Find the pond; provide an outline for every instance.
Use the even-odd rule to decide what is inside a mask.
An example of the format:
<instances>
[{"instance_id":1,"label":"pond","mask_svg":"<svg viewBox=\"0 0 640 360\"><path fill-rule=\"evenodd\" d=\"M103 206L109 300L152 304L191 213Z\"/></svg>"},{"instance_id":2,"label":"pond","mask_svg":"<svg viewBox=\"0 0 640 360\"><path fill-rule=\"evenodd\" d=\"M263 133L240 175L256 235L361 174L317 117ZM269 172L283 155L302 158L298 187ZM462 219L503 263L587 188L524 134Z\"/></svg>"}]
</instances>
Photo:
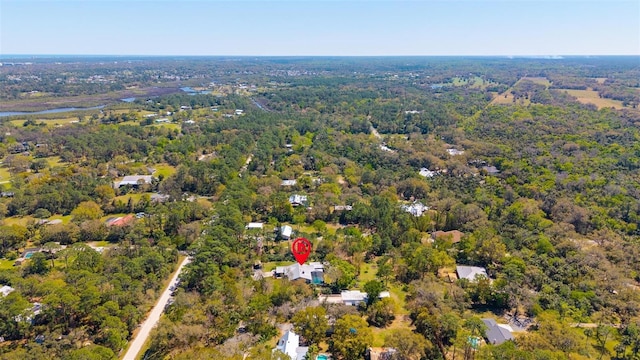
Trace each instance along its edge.
<instances>
[{"instance_id":1,"label":"pond","mask_svg":"<svg viewBox=\"0 0 640 360\"><path fill-rule=\"evenodd\" d=\"M99 106L92 107L86 108L79 108L71 107L59 108L41 111L33 112L0 112L0 117L14 116L19 115L38 115L56 113L75 111L93 110L98 109L104 108L104 104Z\"/></svg>"}]
</instances>

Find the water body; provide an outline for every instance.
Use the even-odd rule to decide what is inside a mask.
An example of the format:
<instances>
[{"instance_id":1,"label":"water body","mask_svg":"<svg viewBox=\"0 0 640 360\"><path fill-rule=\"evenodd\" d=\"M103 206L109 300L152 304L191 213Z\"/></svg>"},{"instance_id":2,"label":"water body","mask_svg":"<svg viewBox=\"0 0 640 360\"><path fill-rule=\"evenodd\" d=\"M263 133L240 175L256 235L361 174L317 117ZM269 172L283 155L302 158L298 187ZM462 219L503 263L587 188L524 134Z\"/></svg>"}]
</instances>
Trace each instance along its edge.
<instances>
[{"instance_id":1,"label":"water body","mask_svg":"<svg viewBox=\"0 0 640 360\"><path fill-rule=\"evenodd\" d=\"M41 111L33 112L0 112L0 117L4 117L20 115L40 115L45 114L58 113L74 111L81 111L90 110L101 109L105 107L105 105L101 105L93 107L85 108L77 108L73 107L59 108Z\"/></svg>"},{"instance_id":2,"label":"water body","mask_svg":"<svg viewBox=\"0 0 640 360\"><path fill-rule=\"evenodd\" d=\"M209 94L212 92L208 90L197 91L190 87L181 87L180 90L190 95L203 94Z\"/></svg>"}]
</instances>

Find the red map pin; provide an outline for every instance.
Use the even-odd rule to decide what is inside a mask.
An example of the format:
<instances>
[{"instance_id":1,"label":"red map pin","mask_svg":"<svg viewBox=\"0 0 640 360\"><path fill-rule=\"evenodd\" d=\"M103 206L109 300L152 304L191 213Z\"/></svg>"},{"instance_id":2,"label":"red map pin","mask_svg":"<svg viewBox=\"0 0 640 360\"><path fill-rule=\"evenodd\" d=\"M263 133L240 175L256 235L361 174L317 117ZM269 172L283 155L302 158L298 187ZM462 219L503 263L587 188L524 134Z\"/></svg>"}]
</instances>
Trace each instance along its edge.
<instances>
[{"instance_id":1,"label":"red map pin","mask_svg":"<svg viewBox=\"0 0 640 360\"><path fill-rule=\"evenodd\" d=\"M292 245L292 252L295 258L300 265L303 265L307 259L311 251L311 245L310 241L305 238L297 238Z\"/></svg>"}]
</instances>

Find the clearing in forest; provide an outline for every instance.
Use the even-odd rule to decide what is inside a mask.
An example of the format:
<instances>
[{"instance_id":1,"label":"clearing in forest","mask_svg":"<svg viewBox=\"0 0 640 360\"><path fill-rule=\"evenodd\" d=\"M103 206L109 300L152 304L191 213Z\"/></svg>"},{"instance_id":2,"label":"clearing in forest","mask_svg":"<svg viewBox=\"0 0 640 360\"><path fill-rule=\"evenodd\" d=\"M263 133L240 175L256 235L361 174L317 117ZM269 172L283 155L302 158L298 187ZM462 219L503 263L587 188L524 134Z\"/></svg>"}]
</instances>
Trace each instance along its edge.
<instances>
[{"instance_id":1,"label":"clearing in forest","mask_svg":"<svg viewBox=\"0 0 640 360\"><path fill-rule=\"evenodd\" d=\"M592 104L596 105L600 109L610 107L617 109L623 109L622 101L604 98L600 98L600 97L597 91L591 89L587 90L560 89L562 91L566 91L570 95L576 97L578 101L584 104Z\"/></svg>"}]
</instances>

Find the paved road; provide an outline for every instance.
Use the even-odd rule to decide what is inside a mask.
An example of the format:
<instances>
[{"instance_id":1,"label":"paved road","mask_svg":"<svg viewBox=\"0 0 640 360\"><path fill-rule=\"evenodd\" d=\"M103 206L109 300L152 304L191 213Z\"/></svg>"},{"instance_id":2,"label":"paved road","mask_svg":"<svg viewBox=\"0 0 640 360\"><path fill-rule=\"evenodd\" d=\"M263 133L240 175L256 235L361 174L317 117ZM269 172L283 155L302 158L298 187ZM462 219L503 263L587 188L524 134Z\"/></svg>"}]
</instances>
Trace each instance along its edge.
<instances>
[{"instance_id":1,"label":"paved road","mask_svg":"<svg viewBox=\"0 0 640 360\"><path fill-rule=\"evenodd\" d=\"M140 352L144 344L149 336L151 331L158 322L171 295L170 287L175 284L185 265L191 261L190 257L186 257L179 266L166 289L162 293L158 301L150 313L147 319L143 322L139 332L136 337L132 340L131 345L122 359L127 360L135 360L140 356Z\"/></svg>"}]
</instances>

